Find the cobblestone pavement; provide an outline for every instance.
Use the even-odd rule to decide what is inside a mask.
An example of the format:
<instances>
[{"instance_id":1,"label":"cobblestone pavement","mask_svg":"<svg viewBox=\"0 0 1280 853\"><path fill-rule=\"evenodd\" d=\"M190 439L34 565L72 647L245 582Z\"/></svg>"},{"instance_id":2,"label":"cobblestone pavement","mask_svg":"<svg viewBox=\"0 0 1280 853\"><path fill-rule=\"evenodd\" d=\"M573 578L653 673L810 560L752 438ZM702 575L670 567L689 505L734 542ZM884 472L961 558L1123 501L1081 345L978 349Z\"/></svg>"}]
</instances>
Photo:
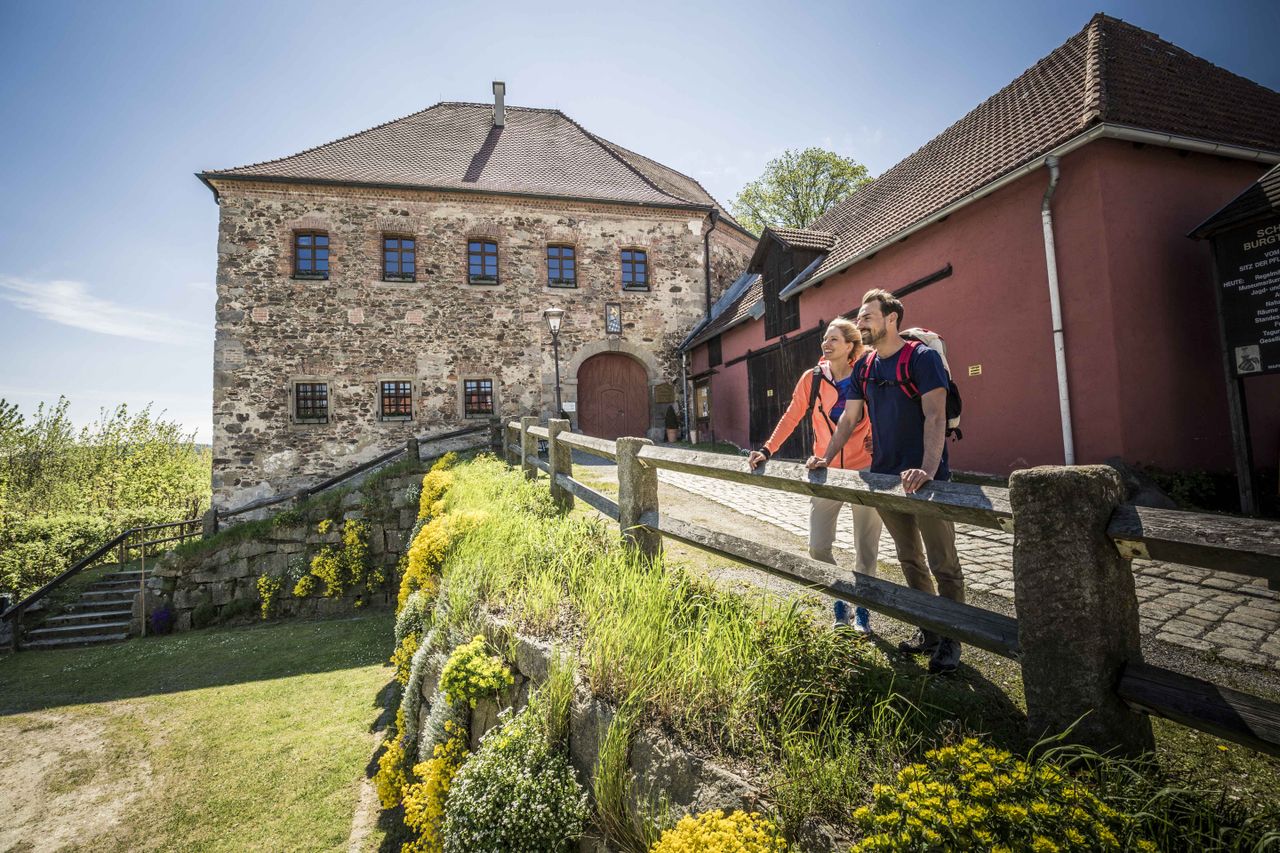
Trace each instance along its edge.
<instances>
[{"instance_id":1,"label":"cobblestone pavement","mask_svg":"<svg viewBox=\"0 0 1280 853\"><path fill-rule=\"evenodd\" d=\"M1280 670L1280 597L1267 589L1265 580L1154 561L1133 561L1143 635L1189 650L1212 654L1229 661ZM784 492L663 470L658 473L661 481L797 535L807 537L809 498ZM996 530L957 524L957 545L969 590L1005 599L1012 613L1013 589L1012 564L1012 535ZM854 545L850 513L842 513L837 530L836 547L852 552ZM896 564L894 545L887 532L881 538L880 561Z\"/></svg>"}]
</instances>

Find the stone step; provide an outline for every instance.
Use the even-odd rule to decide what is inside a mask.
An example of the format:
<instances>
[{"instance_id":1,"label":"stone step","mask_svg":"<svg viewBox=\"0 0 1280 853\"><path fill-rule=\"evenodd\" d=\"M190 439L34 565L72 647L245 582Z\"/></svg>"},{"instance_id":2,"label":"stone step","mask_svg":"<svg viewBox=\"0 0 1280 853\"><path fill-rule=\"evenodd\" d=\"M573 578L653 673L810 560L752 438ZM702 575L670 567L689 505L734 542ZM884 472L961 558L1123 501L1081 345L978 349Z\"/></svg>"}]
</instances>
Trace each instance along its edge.
<instances>
[{"instance_id":1,"label":"stone step","mask_svg":"<svg viewBox=\"0 0 1280 853\"><path fill-rule=\"evenodd\" d=\"M57 639L61 638L90 636L102 634L128 633L130 621L121 621L103 622L86 625L78 625L34 628L27 633L28 642L40 639Z\"/></svg>"},{"instance_id":2,"label":"stone step","mask_svg":"<svg viewBox=\"0 0 1280 853\"><path fill-rule=\"evenodd\" d=\"M139 582L136 578L132 580L112 581L100 581L92 583L87 587L87 591L139 589Z\"/></svg>"},{"instance_id":3,"label":"stone step","mask_svg":"<svg viewBox=\"0 0 1280 853\"><path fill-rule=\"evenodd\" d=\"M82 599L74 604L68 613L93 613L108 610L131 609L133 602L133 597L118 597L114 598L95 598L91 600Z\"/></svg>"},{"instance_id":4,"label":"stone step","mask_svg":"<svg viewBox=\"0 0 1280 853\"><path fill-rule=\"evenodd\" d=\"M128 639L128 633L115 633L88 636L26 640L21 645L22 650L32 650L81 647L86 646L120 642Z\"/></svg>"},{"instance_id":5,"label":"stone step","mask_svg":"<svg viewBox=\"0 0 1280 853\"><path fill-rule=\"evenodd\" d=\"M105 575L100 580L116 582L114 581L138 583L139 576L145 574L138 569L133 571L117 572Z\"/></svg>"},{"instance_id":6,"label":"stone step","mask_svg":"<svg viewBox=\"0 0 1280 853\"><path fill-rule=\"evenodd\" d=\"M89 589L81 593L80 601L85 602L113 598L117 599L138 591L136 586L125 587L106 589Z\"/></svg>"},{"instance_id":7,"label":"stone step","mask_svg":"<svg viewBox=\"0 0 1280 853\"><path fill-rule=\"evenodd\" d=\"M117 622L123 620L128 621L132 615L132 611L129 606L122 610L106 610L85 612L77 611L46 619L40 627L57 627L79 625L92 625Z\"/></svg>"}]
</instances>

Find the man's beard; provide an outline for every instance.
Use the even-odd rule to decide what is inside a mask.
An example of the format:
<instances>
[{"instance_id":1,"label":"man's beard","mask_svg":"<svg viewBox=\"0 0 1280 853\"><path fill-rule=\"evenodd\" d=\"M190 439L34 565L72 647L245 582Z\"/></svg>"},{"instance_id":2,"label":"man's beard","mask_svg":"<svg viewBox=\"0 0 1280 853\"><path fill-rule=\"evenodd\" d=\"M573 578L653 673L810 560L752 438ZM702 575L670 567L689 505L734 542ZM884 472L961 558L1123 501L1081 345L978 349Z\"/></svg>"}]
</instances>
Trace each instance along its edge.
<instances>
[{"instance_id":1,"label":"man's beard","mask_svg":"<svg viewBox=\"0 0 1280 853\"><path fill-rule=\"evenodd\" d=\"M864 345L870 346L874 345L885 338L887 331L883 328L877 333L868 329L860 331L861 338Z\"/></svg>"}]
</instances>

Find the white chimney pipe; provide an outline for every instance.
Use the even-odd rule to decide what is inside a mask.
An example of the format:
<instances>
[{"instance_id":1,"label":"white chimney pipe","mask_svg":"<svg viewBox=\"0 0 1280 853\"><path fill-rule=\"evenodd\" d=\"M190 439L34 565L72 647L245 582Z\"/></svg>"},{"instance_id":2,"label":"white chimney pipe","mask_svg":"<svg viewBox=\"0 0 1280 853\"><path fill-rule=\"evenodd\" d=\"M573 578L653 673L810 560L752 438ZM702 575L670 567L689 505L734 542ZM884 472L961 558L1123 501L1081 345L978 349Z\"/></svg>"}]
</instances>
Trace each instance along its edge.
<instances>
[{"instance_id":1,"label":"white chimney pipe","mask_svg":"<svg viewBox=\"0 0 1280 853\"><path fill-rule=\"evenodd\" d=\"M501 127L505 125L505 108L504 104L505 90L505 83L500 81L494 81L492 85L494 97L494 118L493 123L495 127Z\"/></svg>"}]
</instances>

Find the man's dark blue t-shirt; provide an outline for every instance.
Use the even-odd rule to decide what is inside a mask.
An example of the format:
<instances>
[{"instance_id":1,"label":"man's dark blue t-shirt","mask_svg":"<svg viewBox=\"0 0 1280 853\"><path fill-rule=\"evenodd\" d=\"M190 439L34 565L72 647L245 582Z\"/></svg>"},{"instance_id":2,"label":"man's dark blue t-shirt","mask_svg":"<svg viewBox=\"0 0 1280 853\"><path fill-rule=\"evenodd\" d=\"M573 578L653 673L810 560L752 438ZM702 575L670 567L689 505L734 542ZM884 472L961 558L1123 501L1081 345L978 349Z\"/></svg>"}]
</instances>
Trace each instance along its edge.
<instances>
[{"instance_id":1,"label":"man's dark blue t-shirt","mask_svg":"<svg viewBox=\"0 0 1280 853\"><path fill-rule=\"evenodd\" d=\"M896 384L896 369L900 351L885 359L874 356L866 384L866 404L872 426L873 456L870 470L875 473L899 474L904 470L921 467L923 458L924 415L921 400L908 398L903 389ZM909 363L909 373L921 396L934 389L948 387L948 377L940 355L923 344L915 347ZM942 455L938 470L933 479L941 481L949 480L948 455L944 437ZM864 399L862 383L854 380L849 396L851 400ZM855 367L854 376L861 380L863 368L861 360Z\"/></svg>"}]
</instances>

